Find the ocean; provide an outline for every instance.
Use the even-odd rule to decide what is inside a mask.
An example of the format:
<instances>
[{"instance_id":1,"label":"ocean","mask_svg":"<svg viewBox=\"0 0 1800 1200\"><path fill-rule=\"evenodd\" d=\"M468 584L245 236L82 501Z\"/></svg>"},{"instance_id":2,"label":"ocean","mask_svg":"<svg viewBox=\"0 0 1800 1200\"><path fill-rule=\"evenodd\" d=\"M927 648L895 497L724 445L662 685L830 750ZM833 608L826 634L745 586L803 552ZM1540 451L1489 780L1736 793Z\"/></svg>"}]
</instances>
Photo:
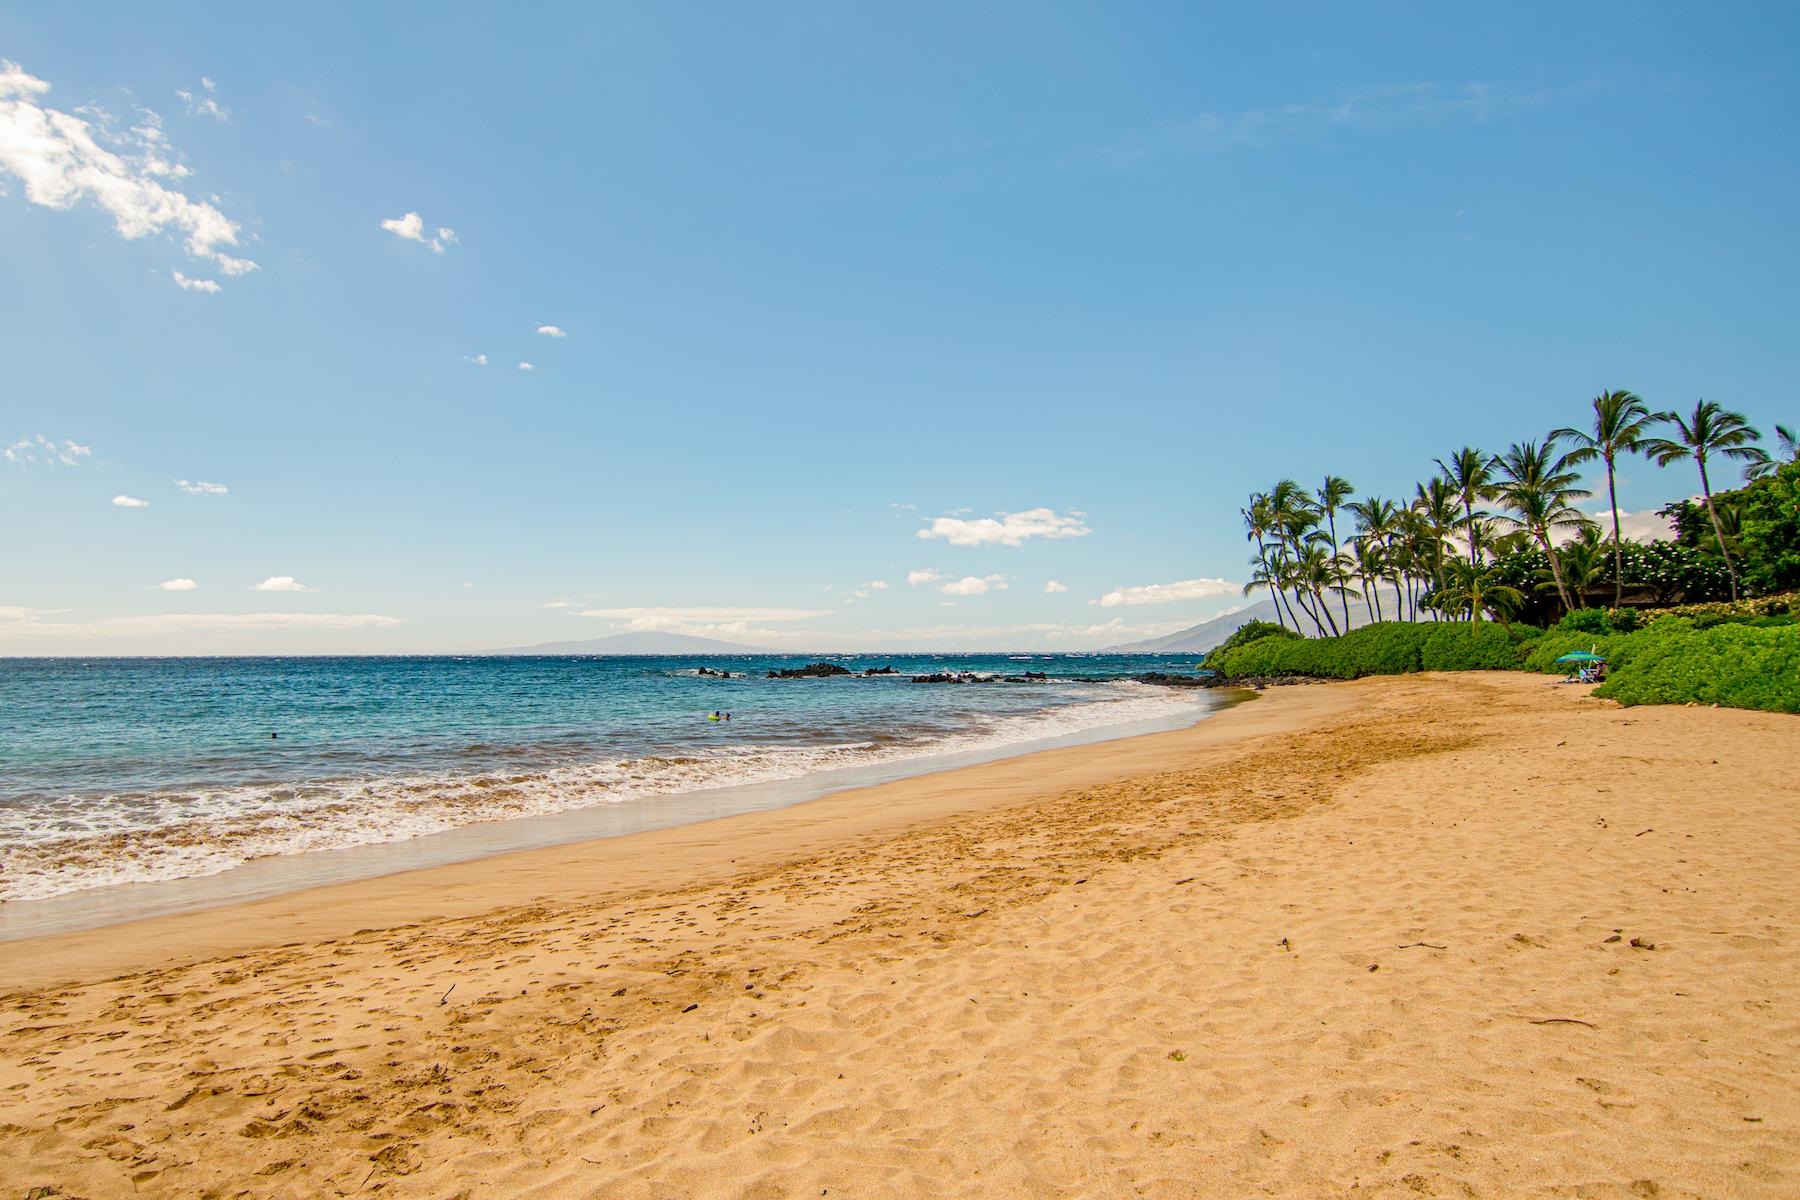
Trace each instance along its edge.
<instances>
[{"instance_id":1,"label":"ocean","mask_svg":"<svg viewBox=\"0 0 1800 1200\"><path fill-rule=\"evenodd\" d=\"M1211 693L1130 682L1141 671L1191 671L1192 657L1071 655L863 655L811 659L788 656L0 659L0 909L102 889L219 875L252 862L429 838L469 827L599 809L625 816L621 829L705 819L722 811L719 795L750 796L737 807L770 807L842 786L1068 741L1191 723L1222 703ZM767 672L827 661L854 673L830 678L770 679ZM1014 676L1017 682L913 683L914 674Z\"/></svg>"}]
</instances>

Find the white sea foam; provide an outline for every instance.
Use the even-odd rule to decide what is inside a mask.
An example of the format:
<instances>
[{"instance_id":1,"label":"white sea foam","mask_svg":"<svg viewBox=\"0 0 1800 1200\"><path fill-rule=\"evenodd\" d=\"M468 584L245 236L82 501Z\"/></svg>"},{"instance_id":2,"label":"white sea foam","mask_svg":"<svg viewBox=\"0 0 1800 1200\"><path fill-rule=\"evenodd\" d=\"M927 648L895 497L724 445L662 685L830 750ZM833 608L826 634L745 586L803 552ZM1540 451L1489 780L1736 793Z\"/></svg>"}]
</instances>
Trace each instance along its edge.
<instances>
[{"instance_id":1,"label":"white sea foam","mask_svg":"<svg viewBox=\"0 0 1800 1200\"><path fill-rule=\"evenodd\" d=\"M926 740L878 745L865 741L807 747L726 746L680 755L599 761L529 773L483 772L438 776L366 778L287 786L156 793L144 796L75 797L0 813L0 901L36 899L124 883L213 875L260 857L401 841L476 823L533 816L743 784L791 780L829 770L983 751L1165 717L1196 706L1193 697L1129 683L1103 685L1108 698L1028 714L978 719L966 732Z\"/></svg>"}]
</instances>

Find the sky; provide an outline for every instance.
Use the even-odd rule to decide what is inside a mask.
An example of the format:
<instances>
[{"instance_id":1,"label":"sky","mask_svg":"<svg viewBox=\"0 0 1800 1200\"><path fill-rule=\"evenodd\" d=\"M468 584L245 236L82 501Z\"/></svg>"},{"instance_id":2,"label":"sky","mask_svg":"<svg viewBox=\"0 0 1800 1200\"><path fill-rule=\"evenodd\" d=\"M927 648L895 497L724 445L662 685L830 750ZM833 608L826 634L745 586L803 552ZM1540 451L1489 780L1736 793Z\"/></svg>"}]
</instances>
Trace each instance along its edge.
<instances>
[{"instance_id":1,"label":"sky","mask_svg":"<svg viewBox=\"0 0 1800 1200\"><path fill-rule=\"evenodd\" d=\"M1629 387L1658 409L1715 399L1765 429L1800 420L1794 196L1800 195L1800 9L1789 4L790 4L164 6L0 4L0 521L0 654L446 653L659 628L798 650L1083 649L1162 634L1245 603L1244 497L1282 477L1346 476L1363 495L1402 496L1458 446L1503 447L1582 420L1596 392ZM1624 467L1619 507L1638 518L1697 489L1690 468Z\"/></svg>"}]
</instances>

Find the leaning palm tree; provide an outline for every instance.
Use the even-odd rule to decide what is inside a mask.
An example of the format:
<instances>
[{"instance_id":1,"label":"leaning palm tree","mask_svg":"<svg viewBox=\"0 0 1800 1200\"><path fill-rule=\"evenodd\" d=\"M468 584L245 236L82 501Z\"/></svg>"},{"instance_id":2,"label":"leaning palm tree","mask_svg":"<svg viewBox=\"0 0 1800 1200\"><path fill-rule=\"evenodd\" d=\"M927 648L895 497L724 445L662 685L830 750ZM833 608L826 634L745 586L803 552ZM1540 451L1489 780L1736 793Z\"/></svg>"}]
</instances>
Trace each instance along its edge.
<instances>
[{"instance_id":1,"label":"leaning palm tree","mask_svg":"<svg viewBox=\"0 0 1800 1200\"><path fill-rule=\"evenodd\" d=\"M1475 507L1478 501L1485 499L1492 481L1495 462L1493 457L1476 448L1465 446L1450 457L1448 462L1442 459L1435 460L1438 467L1455 492L1464 512L1463 526L1472 532L1477 519ZM1476 565L1479 561L1479 556L1471 535L1470 562Z\"/></svg>"},{"instance_id":2,"label":"leaning palm tree","mask_svg":"<svg viewBox=\"0 0 1800 1200\"><path fill-rule=\"evenodd\" d=\"M1725 410L1717 403L1701 400L1688 418L1674 412L1661 414L1663 419L1676 425L1676 438L1654 438L1645 443L1645 452L1662 466L1685 459L1693 459L1698 465L1705 502L1727 570L1732 599L1738 600L1738 579L1711 490L1707 466L1709 458L1728 458L1754 463L1766 455L1756 445L1762 435L1739 414Z\"/></svg>"},{"instance_id":3,"label":"leaning palm tree","mask_svg":"<svg viewBox=\"0 0 1800 1200\"><path fill-rule=\"evenodd\" d=\"M1579 477L1571 466L1568 455L1556 452L1557 436L1553 434L1543 443L1515 443L1497 460L1498 478L1492 489L1495 497L1511 511L1508 520L1518 528L1528 531L1548 558L1558 594L1566 610L1581 607L1566 585L1556 546L1557 533L1578 530L1590 520L1575 507L1575 502L1592 494L1575 486Z\"/></svg>"},{"instance_id":4,"label":"leaning palm tree","mask_svg":"<svg viewBox=\"0 0 1800 1200\"><path fill-rule=\"evenodd\" d=\"M1638 451L1648 440L1650 430L1659 419L1632 391L1610 390L1592 398L1593 422L1590 432L1567 427L1557 430L1551 437L1568 439L1574 446L1567 456L1570 463L1582 463L1598 458L1604 463L1613 529L1612 543L1615 590L1613 605L1617 607L1622 603L1623 573L1622 541L1616 495L1616 461L1619 455Z\"/></svg>"},{"instance_id":5,"label":"leaning palm tree","mask_svg":"<svg viewBox=\"0 0 1800 1200\"><path fill-rule=\"evenodd\" d=\"M1341 560L1341 550L1335 526L1335 514L1356 491L1346 479L1327 474L1320 489L1316 492L1316 501L1326 520L1333 560ZM1348 629L1350 619L1346 589L1339 591L1345 625ZM1343 584L1347 582L1347 577L1341 577L1338 583Z\"/></svg>"}]
</instances>

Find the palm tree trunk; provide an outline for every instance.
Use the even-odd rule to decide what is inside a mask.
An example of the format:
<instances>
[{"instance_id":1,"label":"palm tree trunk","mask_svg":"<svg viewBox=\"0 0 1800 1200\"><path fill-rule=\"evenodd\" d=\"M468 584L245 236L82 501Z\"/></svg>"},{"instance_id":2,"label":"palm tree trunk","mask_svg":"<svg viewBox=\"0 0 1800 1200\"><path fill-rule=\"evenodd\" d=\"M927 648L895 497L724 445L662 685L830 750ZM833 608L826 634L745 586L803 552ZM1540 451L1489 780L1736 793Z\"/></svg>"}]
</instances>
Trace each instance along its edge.
<instances>
[{"instance_id":1,"label":"palm tree trunk","mask_svg":"<svg viewBox=\"0 0 1800 1200\"><path fill-rule=\"evenodd\" d=\"M1616 498L1614 461L1610 453L1605 460L1607 470L1609 499L1611 507L1613 523L1613 538L1615 577L1615 588L1614 609L1620 608L1622 602L1623 569L1622 564L1622 547L1619 514Z\"/></svg>"},{"instance_id":2,"label":"palm tree trunk","mask_svg":"<svg viewBox=\"0 0 1800 1200\"><path fill-rule=\"evenodd\" d=\"M1365 602L1365 608L1369 616L1371 622L1377 621L1376 611L1370 599L1371 593L1368 581L1366 578L1362 582L1362 592Z\"/></svg>"},{"instance_id":3,"label":"palm tree trunk","mask_svg":"<svg viewBox=\"0 0 1800 1200\"><path fill-rule=\"evenodd\" d=\"M1342 636L1329 609L1329 604L1324 595L1323 590L1315 586L1313 592L1320 609L1331 628L1332 636Z\"/></svg>"},{"instance_id":4,"label":"palm tree trunk","mask_svg":"<svg viewBox=\"0 0 1800 1200\"><path fill-rule=\"evenodd\" d=\"M1325 630L1317 615L1310 606L1305 602L1305 592L1296 586L1293 593L1293 599L1298 601L1300 607L1315 626L1318 636L1322 637L1326 636Z\"/></svg>"},{"instance_id":5,"label":"palm tree trunk","mask_svg":"<svg viewBox=\"0 0 1800 1200\"><path fill-rule=\"evenodd\" d=\"M1710 489L1704 458L1700 458L1699 464L1703 487L1703 494L1721 554L1727 567L1732 601L1738 601L1738 581L1734 565L1726 546L1722 527Z\"/></svg>"},{"instance_id":6,"label":"palm tree trunk","mask_svg":"<svg viewBox=\"0 0 1800 1200\"><path fill-rule=\"evenodd\" d=\"M1340 551L1337 535L1335 529L1335 509L1327 509L1328 523L1332 548L1334 569L1337 565ZM1350 621L1347 598L1347 594L1340 592L1340 598L1346 629L1349 625Z\"/></svg>"},{"instance_id":7,"label":"palm tree trunk","mask_svg":"<svg viewBox=\"0 0 1800 1200\"><path fill-rule=\"evenodd\" d=\"M1559 559L1556 554L1547 528L1534 531L1548 559L1559 596L1566 611L1574 611L1575 606L1571 603L1570 594L1566 586Z\"/></svg>"}]
</instances>

